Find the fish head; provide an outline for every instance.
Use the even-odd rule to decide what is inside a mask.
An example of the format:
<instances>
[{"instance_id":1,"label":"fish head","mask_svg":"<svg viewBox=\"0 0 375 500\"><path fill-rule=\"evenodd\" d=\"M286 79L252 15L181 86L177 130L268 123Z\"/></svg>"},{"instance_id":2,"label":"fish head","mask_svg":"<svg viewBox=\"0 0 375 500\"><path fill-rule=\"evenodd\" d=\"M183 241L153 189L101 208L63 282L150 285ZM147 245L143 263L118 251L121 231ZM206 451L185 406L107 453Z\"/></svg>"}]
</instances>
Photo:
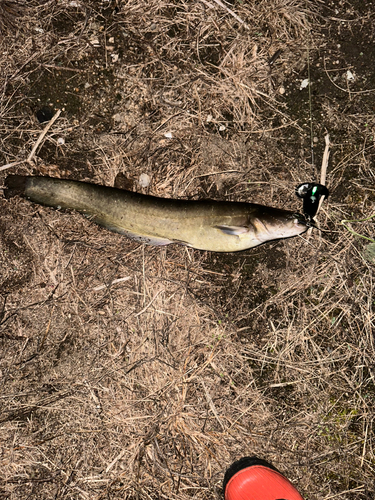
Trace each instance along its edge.
<instances>
[{"instance_id":1,"label":"fish head","mask_svg":"<svg viewBox=\"0 0 375 500\"><path fill-rule=\"evenodd\" d=\"M293 237L303 233L308 229L309 224L304 215L287 211L265 207L265 209L260 212L258 216L252 218L251 223L256 237L260 243L277 239Z\"/></svg>"}]
</instances>

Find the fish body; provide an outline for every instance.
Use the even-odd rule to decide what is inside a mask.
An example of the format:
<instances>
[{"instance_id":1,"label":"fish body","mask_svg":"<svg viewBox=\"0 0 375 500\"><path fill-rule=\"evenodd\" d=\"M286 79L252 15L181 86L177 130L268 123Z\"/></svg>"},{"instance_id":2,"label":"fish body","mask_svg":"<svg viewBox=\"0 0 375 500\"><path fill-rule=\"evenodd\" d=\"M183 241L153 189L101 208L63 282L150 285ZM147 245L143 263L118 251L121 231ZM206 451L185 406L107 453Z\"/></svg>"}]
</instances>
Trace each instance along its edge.
<instances>
[{"instance_id":1,"label":"fish body","mask_svg":"<svg viewBox=\"0 0 375 500\"><path fill-rule=\"evenodd\" d=\"M135 240L154 245L166 245L172 243L180 243L198 249L219 252L230 252L239 251L254 247L268 241L296 236L305 232L308 228L304 216L290 211L249 203L206 200L199 201L167 199L135 193L120 189L76 181L44 177L12 175L7 177L5 195L9 197L19 194L36 203L63 209L73 209L89 217L95 222L108 229L125 235Z\"/></svg>"}]
</instances>

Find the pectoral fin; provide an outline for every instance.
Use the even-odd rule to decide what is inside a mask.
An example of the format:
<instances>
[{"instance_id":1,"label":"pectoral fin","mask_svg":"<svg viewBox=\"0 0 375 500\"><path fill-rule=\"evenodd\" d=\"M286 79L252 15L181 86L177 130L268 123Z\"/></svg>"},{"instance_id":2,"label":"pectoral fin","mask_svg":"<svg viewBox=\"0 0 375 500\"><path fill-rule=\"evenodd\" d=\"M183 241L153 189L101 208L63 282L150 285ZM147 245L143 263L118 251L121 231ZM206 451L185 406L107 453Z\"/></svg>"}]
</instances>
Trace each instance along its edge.
<instances>
[{"instance_id":1,"label":"pectoral fin","mask_svg":"<svg viewBox=\"0 0 375 500\"><path fill-rule=\"evenodd\" d=\"M214 226L218 229L229 235L239 236L239 235L247 233L249 230L249 228L245 226L234 226L224 225L220 225L218 226Z\"/></svg>"}]
</instances>

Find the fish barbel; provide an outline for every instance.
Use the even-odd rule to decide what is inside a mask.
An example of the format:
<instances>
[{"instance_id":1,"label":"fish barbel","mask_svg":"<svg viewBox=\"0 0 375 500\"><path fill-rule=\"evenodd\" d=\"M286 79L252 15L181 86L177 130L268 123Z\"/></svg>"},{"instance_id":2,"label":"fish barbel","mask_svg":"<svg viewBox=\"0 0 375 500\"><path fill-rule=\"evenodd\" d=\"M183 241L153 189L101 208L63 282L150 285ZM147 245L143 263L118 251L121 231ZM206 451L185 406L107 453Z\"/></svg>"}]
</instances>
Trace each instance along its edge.
<instances>
[{"instance_id":1,"label":"fish barbel","mask_svg":"<svg viewBox=\"0 0 375 500\"><path fill-rule=\"evenodd\" d=\"M197 249L218 252L233 252L251 248L268 241L300 235L309 228L304 216L290 211L251 203L205 200L197 201L160 198L119 189L82 182L55 178L34 176L10 175L5 180L5 194L8 198L17 194L25 197L33 202L57 208L73 209L89 217L98 224L108 229L125 235L140 242L155 245L167 245L171 243L179 243Z\"/></svg>"}]
</instances>

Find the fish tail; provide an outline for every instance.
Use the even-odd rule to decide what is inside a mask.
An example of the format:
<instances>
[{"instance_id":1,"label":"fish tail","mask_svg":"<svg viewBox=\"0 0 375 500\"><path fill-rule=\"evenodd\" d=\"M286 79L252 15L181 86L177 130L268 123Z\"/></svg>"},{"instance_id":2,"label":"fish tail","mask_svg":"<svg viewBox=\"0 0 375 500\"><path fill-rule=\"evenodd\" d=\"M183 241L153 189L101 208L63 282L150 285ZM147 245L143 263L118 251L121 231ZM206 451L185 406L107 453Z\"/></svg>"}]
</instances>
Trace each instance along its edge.
<instances>
[{"instance_id":1,"label":"fish tail","mask_svg":"<svg viewBox=\"0 0 375 500\"><path fill-rule=\"evenodd\" d=\"M18 195L25 196L27 179L28 179L28 176L18 175L8 175L5 180L4 196L8 199Z\"/></svg>"}]
</instances>

